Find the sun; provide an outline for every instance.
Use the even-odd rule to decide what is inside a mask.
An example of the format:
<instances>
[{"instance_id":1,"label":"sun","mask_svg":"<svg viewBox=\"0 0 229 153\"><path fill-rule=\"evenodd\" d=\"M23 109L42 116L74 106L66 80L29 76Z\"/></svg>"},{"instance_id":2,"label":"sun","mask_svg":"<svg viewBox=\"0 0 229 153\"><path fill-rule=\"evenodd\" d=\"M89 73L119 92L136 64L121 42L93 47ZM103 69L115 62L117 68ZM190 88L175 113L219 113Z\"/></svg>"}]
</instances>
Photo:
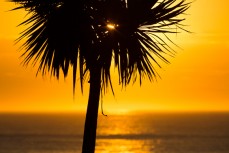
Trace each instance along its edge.
<instances>
[{"instance_id":1,"label":"sun","mask_svg":"<svg viewBox=\"0 0 229 153\"><path fill-rule=\"evenodd\" d=\"M115 24L107 24L107 28L111 30L115 29Z\"/></svg>"},{"instance_id":2,"label":"sun","mask_svg":"<svg viewBox=\"0 0 229 153\"><path fill-rule=\"evenodd\" d=\"M120 26L117 24L111 23L109 23L106 25L107 29L112 30L114 30L118 27Z\"/></svg>"}]
</instances>

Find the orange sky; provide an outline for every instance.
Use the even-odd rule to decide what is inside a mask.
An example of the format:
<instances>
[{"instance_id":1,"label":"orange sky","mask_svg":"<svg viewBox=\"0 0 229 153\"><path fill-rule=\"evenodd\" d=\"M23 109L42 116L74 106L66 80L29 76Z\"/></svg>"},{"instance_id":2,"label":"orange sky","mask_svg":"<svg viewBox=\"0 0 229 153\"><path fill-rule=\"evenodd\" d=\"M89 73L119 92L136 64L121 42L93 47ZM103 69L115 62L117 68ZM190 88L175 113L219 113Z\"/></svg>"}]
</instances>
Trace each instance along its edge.
<instances>
[{"instance_id":1,"label":"orange sky","mask_svg":"<svg viewBox=\"0 0 229 153\"><path fill-rule=\"evenodd\" d=\"M104 109L105 113L119 113L138 110L159 111L220 111L229 110L229 45L228 12L229 0L223 0L219 1L211 0L196 0L188 12L187 19L185 23L189 25L187 29L194 32L193 34L183 33L171 38L183 49L175 48L178 53L174 59L170 59L172 64L164 66L162 70L159 70L162 79L154 83L144 82L141 89L138 83L131 85L124 89L117 85L117 74L113 74L114 86L116 95L114 99L110 91L103 99ZM30 66L26 68L20 65L20 52L18 52L19 45L12 45L22 29L15 26L22 21L25 13L21 11L8 12L6 11L15 6L14 4L0 0L0 75L0 112L15 111L26 111L33 112L46 111L50 112L61 111L84 111L87 103L88 87L86 84L84 96L82 96L78 87L75 100L73 100L72 89L72 79L70 75L66 80L62 79L58 81L48 76L44 77L39 76L35 78L36 70Z\"/></svg>"}]
</instances>

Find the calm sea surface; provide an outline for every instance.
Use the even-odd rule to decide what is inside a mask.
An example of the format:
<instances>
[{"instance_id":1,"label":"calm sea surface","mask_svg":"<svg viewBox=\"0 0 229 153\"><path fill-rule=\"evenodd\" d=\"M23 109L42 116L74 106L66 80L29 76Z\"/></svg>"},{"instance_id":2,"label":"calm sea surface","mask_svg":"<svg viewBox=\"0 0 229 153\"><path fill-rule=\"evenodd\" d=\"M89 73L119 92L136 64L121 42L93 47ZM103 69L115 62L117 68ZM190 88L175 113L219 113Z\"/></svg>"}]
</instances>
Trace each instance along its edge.
<instances>
[{"instance_id":1,"label":"calm sea surface","mask_svg":"<svg viewBox=\"0 0 229 153\"><path fill-rule=\"evenodd\" d=\"M111 115L107 117L103 116L99 117L97 140L96 153L229 153L229 113L210 113L186 114L156 114L134 115ZM80 115L41 115L0 114L0 153L81 153L82 137L84 121L84 116Z\"/></svg>"}]
</instances>

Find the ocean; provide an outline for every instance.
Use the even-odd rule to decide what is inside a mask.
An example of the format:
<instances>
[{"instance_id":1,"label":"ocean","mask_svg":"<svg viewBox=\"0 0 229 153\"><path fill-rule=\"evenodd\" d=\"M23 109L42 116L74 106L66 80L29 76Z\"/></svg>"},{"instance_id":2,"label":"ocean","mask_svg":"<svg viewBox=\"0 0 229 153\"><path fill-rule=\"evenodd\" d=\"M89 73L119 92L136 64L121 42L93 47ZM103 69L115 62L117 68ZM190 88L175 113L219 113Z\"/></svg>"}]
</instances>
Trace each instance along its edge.
<instances>
[{"instance_id":1,"label":"ocean","mask_svg":"<svg viewBox=\"0 0 229 153\"><path fill-rule=\"evenodd\" d=\"M229 113L168 113L166 114L160 113L147 114L125 115L117 115L99 116L97 134L96 153L229 153ZM81 153L81 149L84 123L84 115L74 114L0 114L0 153Z\"/></svg>"}]
</instances>

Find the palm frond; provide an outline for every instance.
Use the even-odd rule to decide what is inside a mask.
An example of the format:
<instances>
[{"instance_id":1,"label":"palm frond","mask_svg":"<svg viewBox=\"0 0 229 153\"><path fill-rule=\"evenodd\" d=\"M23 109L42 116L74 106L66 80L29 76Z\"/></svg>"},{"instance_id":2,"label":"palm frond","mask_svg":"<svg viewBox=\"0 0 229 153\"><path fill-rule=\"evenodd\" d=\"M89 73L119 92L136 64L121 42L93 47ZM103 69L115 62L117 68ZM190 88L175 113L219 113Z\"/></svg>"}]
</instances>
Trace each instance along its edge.
<instances>
[{"instance_id":1,"label":"palm frond","mask_svg":"<svg viewBox=\"0 0 229 153\"><path fill-rule=\"evenodd\" d=\"M96 67L101 74L101 88L105 90L110 85L113 92L110 69L113 61L118 70L119 80L120 84L124 86L128 85L132 80L135 81L138 77L141 84L143 78L148 78L151 82L159 76L155 67L161 67L160 62L170 63L165 56L174 56L175 53L167 42L172 42L166 34L177 33L177 29L186 30L182 27L182 23L186 18L179 18L179 15L183 14L191 5L184 0L102 0L75 1L59 0L10 0L20 5L12 10L25 9L31 16L20 24L30 26L24 31L23 31L17 41L26 40L22 47L25 51L22 55L24 58L24 64L26 65L33 61L33 65L39 62L38 72L45 74L49 72L58 78L61 70L63 71L65 78L68 74L69 66L73 66L73 87L75 90L76 78L76 72L79 67L81 87L83 91L83 84L89 72ZM159 34L163 34L167 40L161 38ZM108 24L113 28L109 30Z\"/></svg>"}]
</instances>

